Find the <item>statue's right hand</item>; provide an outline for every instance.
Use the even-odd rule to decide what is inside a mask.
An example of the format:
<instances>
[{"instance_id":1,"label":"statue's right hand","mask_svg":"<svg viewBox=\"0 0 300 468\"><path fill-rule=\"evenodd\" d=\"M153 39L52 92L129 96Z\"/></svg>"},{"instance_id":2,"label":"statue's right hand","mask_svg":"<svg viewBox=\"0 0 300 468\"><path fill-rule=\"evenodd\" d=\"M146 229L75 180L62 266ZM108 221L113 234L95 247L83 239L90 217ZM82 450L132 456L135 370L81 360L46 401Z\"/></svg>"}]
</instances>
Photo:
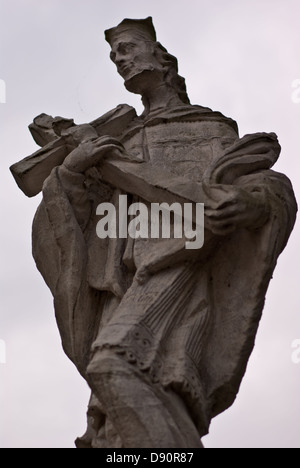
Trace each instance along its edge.
<instances>
[{"instance_id":1,"label":"statue's right hand","mask_svg":"<svg viewBox=\"0 0 300 468\"><path fill-rule=\"evenodd\" d=\"M82 173L88 169L97 166L107 156L122 158L122 154L125 150L122 144L117 140L113 138L104 136L106 137L92 138L84 141L67 156L63 164L68 169L73 172Z\"/></svg>"}]
</instances>

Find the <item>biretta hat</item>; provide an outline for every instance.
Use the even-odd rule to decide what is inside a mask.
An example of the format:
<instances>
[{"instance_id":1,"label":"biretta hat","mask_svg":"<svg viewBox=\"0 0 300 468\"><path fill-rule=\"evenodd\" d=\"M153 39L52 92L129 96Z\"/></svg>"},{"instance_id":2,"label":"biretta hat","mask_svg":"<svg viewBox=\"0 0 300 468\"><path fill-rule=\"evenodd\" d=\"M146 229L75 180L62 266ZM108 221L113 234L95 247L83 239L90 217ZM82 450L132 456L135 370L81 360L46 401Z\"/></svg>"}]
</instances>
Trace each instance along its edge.
<instances>
[{"instance_id":1,"label":"biretta hat","mask_svg":"<svg viewBox=\"0 0 300 468\"><path fill-rule=\"evenodd\" d=\"M140 38L146 40L156 41L156 33L152 21L152 17L149 17L145 19L125 19L117 26L113 28L109 29L105 31L105 38L111 46L117 36L123 32L132 32Z\"/></svg>"}]
</instances>

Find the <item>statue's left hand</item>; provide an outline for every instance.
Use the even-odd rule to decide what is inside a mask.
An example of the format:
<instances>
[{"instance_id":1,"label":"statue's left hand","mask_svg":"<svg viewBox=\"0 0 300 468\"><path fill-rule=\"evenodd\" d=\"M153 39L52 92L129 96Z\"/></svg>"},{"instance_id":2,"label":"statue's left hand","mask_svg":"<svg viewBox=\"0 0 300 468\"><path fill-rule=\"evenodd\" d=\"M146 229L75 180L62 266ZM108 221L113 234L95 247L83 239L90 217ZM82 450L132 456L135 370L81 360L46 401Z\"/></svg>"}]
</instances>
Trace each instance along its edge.
<instances>
[{"instance_id":1,"label":"statue's left hand","mask_svg":"<svg viewBox=\"0 0 300 468\"><path fill-rule=\"evenodd\" d=\"M205 227L215 234L220 235L226 235L232 233L240 228L245 228L254 229L260 227L267 221L269 214L269 204L266 195L264 191L251 192L241 188L232 186L221 185L219 186L214 186L210 188L210 194L205 205Z\"/></svg>"},{"instance_id":2,"label":"statue's left hand","mask_svg":"<svg viewBox=\"0 0 300 468\"><path fill-rule=\"evenodd\" d=\"M99 165L104 158L108 156L122 158L122 154L125 150L122 144L117 140L110 137L100 137L98 138L91 138L85 141L84 141L67 156L63 164L66 168L73 172L82 173L92 167Z\"/></svg>"}]
</instances>

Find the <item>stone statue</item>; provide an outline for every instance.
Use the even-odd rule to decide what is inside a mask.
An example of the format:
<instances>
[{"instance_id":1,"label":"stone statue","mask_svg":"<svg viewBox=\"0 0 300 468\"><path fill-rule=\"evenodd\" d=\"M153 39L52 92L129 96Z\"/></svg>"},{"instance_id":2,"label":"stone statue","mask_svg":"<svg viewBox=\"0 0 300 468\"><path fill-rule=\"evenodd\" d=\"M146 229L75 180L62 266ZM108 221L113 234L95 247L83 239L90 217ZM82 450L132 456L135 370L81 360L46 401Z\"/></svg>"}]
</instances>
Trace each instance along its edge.
<instances>
[{"instance_id":1,"label":"stone statue","mask_svg":"<svg viewBox=\"0 0 300 468\"><path fill-rule=\"evenodd\" d=\"M236 398L253 346L268 286L279 255L285 247L295 222L297 207L290 180L271 169L281 153L276 134L260 133L239 138L237 122L207 108L190 104L183 78L178 75L177 61L157 40L151 17L144 20L126 19L104 34L111 47L111 58L124 80L127 90L141 95L145 110L139 117L131 106L121 105L89 124L77 125L72 120L40 114L30 126L33 138L43 148L10 168L19 186L29 197L43 191L43 199L37 211L33 226L33 253L37 266L54 296L55 312L64 350L91 388L91 398L88 408L88 430L76 443L77 447L92 448L202 448L201 438L208 432L211 419L230 407ZM204 245L198 249L185 249L185 238L154 238L121 236L101 238L96 233L98 205L109 203L119 209L121 195L126 195L130 203L144 203L148 208L153 203L205 204Z\"/></svg>"}]
</instances>

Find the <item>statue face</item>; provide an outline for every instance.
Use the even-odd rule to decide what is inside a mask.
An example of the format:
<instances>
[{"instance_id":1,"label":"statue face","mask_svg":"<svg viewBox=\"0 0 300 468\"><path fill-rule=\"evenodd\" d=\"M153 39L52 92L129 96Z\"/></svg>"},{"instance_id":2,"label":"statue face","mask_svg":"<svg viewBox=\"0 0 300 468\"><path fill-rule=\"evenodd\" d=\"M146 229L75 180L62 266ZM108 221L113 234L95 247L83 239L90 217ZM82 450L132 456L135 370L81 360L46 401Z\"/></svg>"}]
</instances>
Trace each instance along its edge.
<instances>
[{"instance_id":1,"label":"statue face","mask_svg":"<svg viewBox=\"0 0 300 468\"><path fill-rule=\"evenodd\" d=\"M116 64L119 73L124 79L126 85L144 72L162 71L162 66L156 58L153 52L153 47L151 41L146 41L136 37L134 35L127 33L122 33L119 37L114 40L110 56L112 61ZM140 93L140 85L136 87L139 89L134 90L134 86L130 85L131 91Z\"/></svg>"}]
</instances>

